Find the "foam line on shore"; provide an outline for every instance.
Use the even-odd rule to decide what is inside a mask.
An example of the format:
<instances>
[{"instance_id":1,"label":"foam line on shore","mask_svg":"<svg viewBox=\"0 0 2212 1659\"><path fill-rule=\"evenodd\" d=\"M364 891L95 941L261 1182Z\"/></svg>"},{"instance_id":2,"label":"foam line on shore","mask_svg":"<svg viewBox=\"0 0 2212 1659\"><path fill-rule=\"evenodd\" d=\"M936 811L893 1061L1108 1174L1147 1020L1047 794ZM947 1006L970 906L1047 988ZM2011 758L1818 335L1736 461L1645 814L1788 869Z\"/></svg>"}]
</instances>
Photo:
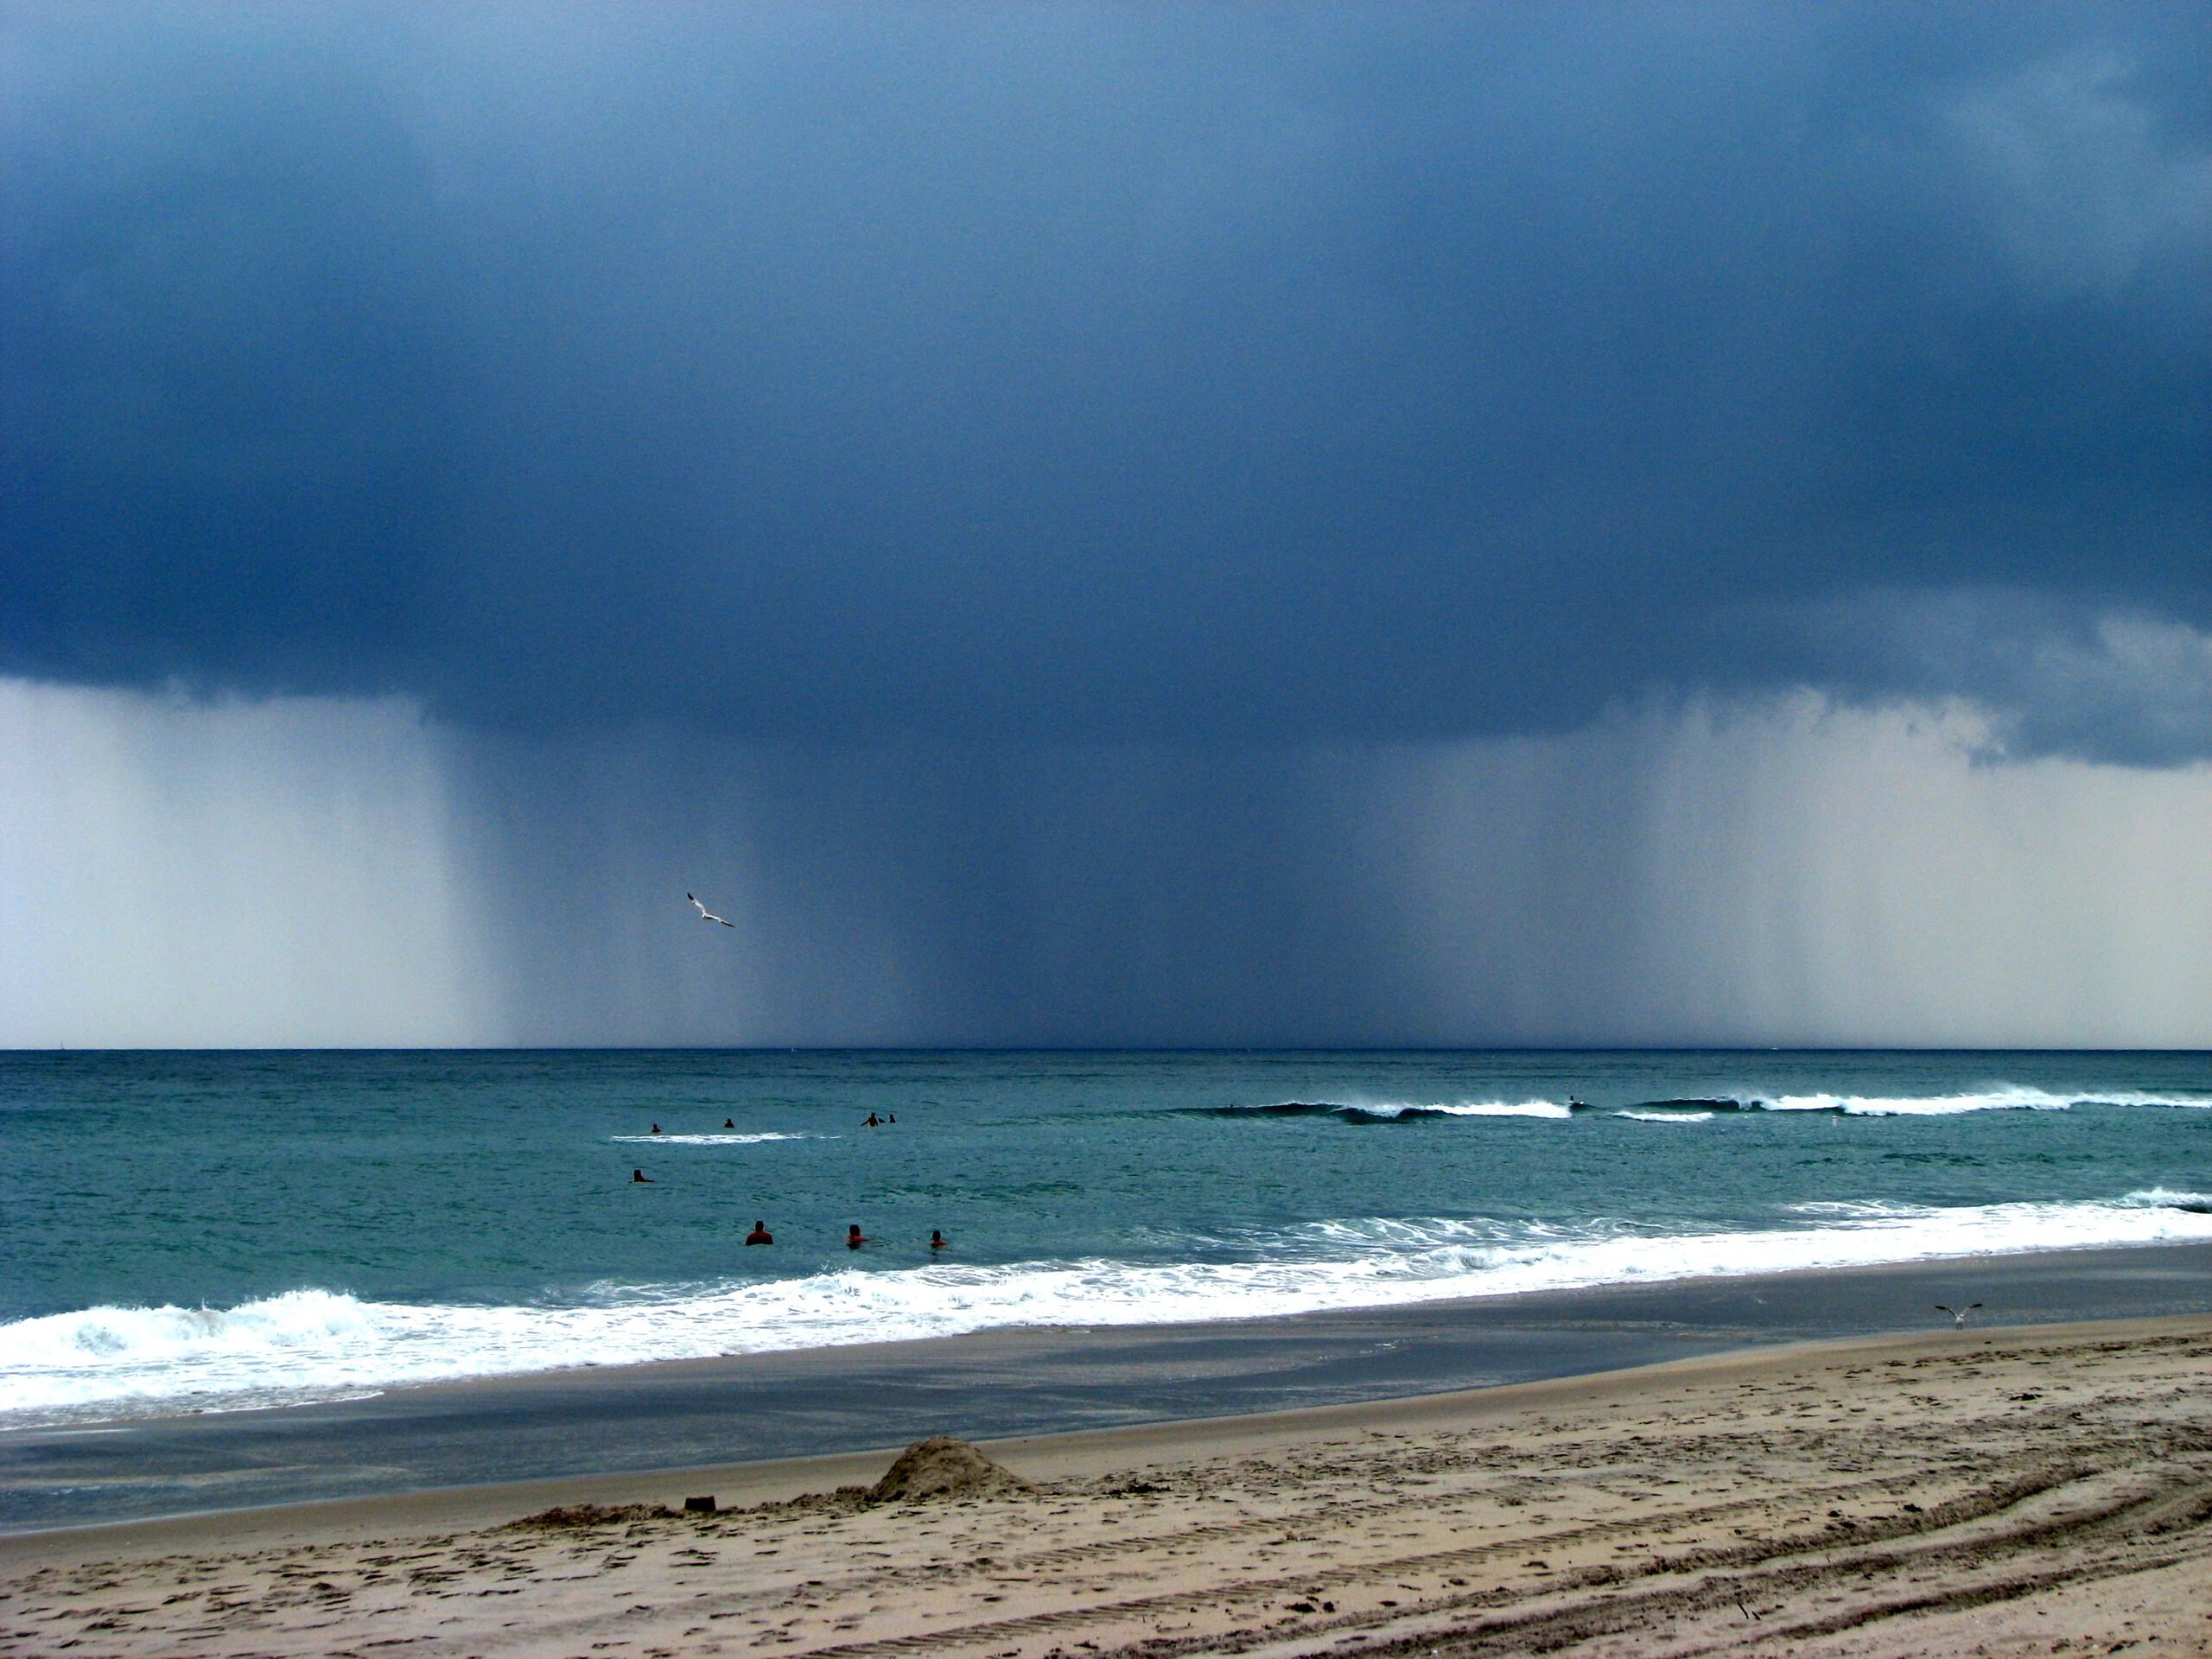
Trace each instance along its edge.
<instances>
[{"instance_id":1,"label":"foam line on shore","mask_svg":"<svg viewBox=\"0 0 2212 1659\"><path fill-rule=\"evenodd\" d=\"M1947 1328L1738 1346L1681 1357L1478 1387L1351 1400L1230 1414L1205 1414L982 1438L978 1444L1038 1478L1096 1478L1189 1457L1246 1457L1303 1441L1337 1446L1347 1433L1415 1431L1642 1397L1656 1388L1700 1384L1726 1389L1820 1364L1840 1373L1865 1372L1875 1362L1955 1354L1962 1339ZM875 1479L898 1449L888 1440L861 1449L558 1475L1 1531L0 1562L111 1558L124 1548L158 1556L192 1545L262 1548L306 1535L378 1536L400 1527L444 1532L501 1523L554 1505L663 1503L679 1491L715 1490L728 1508L775 1503ZM2113 1345L2212 1334L2212 1317L2191 1313L1986 1326L1970 1334L1977 1353L2079 1344L2107 1354Z\"/></svg>"},{"instance_id":2,"label":"foam line on shore","mask_svg":"<svg viewBox=\"0 0 2212 1659\"><path fill-rule=\"evenodd\" d=\"M1764 1230L1673 1231L1451 1218L1320 1221L1247 1243L1247 1260L1134 1262L1105 1259L828 1271L781 1280L666 1286L602 1286L569 1301L498 1305L393 1303L308 1287L224 1308L101 1306L0 1325L0 1422L10 1427L282 1404L431 1381L942 1336L999 1327L1217 1321L1601 1286L2088 1248L2212 1241L2212 1205L2197 1194L2155 1189L2104 1202L1932 1208L1843 1203L1792 1205L1788 1224Z\"/></svg>"}]
</instances>

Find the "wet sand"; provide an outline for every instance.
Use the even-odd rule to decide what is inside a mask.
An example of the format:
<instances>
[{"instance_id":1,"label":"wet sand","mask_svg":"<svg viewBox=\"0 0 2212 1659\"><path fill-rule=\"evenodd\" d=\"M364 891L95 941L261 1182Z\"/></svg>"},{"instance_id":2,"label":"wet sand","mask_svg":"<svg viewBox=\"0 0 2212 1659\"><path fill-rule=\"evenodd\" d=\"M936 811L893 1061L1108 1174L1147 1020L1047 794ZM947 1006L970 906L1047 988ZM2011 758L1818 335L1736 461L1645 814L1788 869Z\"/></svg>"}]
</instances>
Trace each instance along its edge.
<instances>
[{"instance_id":1,"label":"wet sand","mask_svg":"<svg viewBox=\"0 0 2212 1659\"><path fill-rule=\"evenodd\" d=\"M859 1489L885 1473L887 1452L361 1500L0 1539L0 1655L939 1655L1013 1659L1122 1654L2011 1655L2212 1653L2212 1316L1934 1332L1764 1348L1622 1371L1412 1399L994 1442L985 1450L1027 1485L875 1503ZM711 1491L722 1511L690 1516L663 1508Z\"/></svg>"},{"instance_id":2,"label":"wet sand","mask_svg":"<svg viewBox=\"0 0 2212 1659\"><path fill-rule=\"evenodd\" d=\"M0 1528L17 1529L474 1484L539 1481L890 1448L941 1432L981 1440L1375 1400L1522 1382L1774 1344L1921 1330L1942 1322L1932 1303L1982 1301L1993 1325L2212 1313L2212 1246L2196 1245L1937 1262L1835 1272L1691 1281L1233 1323L1075 1330L1006 1330L943 1339L567 1372L397 1390L370 1400L0 1433Z\"/></svg>"}]
</instances>

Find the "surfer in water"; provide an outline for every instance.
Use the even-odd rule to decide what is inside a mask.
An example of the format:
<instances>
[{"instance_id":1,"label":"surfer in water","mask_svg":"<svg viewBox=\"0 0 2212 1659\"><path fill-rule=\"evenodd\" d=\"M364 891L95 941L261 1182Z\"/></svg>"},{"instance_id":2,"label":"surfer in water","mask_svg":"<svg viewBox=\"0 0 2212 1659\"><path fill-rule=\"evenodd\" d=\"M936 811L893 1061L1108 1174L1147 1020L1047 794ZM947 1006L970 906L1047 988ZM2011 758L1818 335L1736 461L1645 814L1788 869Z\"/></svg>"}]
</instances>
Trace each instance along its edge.
<instances>
[{"instance_id":1,"label":"surfer in water","mask_svg":"<svg viewBox=\"0 0 2212 1659\"><path fill-rule=\"evenodd\" d=\"M941 1230L933 1229L929 1246L933 1251L949 1248L949 1242L943 1236Z\"/></svg>"},{"instance_id":2,"label":"surfer in water","mask_svg":"<svg viewBox=\"0 0 2212 1659\"><path fill-rule=\"evenodd\" d=\"M744 1241L746 1246L773 1245L773 1236L766 1227L765 1220L756 1220L754 1226Z\"/></svg>"},{"instance_id":3,"label":"surfer in water","mask_svg":"<svg viewBox=\"0 0 2212 1659\"><path fill-rule=\"evenodd\" d=\"M869 1242L862 1234L861 1227L858 1224L851 1224L849 1228L849 1231L845 1241L849 1249L859 1249Z\"/></svg>"},{"instance_id":4,"label":"surfer in water","mask_svg":"<svg viewBox=\"0 0 2212 1659\"><path fill-rule=\"evenodd\" d=\"M652 1178L645 1177L640 1168L633 1168L632 1179L632 1184L653 1184Z\"/></svg>"},{"instance_id":5,"label":"surfer in water","mask_svg":"<svg viewBox=\"0 0 2212 1659\"><path fill-rule=\"evenodd\" d=\"M880 1127L883 1123L881 1119L875 1112L872 1111L864 1122L864 1127Z\"/></svg>"},{"instance_id":6,"label":"surfer in water","mask_svg":"<svg viewBox=\"0 0 2212 1659\"><path fill-rule=\"evenodd\" d=\"M734 1129L734 1119L729 1118L726 1118L724 1127L725 1129Z\"/></svg>"}]
</instances>

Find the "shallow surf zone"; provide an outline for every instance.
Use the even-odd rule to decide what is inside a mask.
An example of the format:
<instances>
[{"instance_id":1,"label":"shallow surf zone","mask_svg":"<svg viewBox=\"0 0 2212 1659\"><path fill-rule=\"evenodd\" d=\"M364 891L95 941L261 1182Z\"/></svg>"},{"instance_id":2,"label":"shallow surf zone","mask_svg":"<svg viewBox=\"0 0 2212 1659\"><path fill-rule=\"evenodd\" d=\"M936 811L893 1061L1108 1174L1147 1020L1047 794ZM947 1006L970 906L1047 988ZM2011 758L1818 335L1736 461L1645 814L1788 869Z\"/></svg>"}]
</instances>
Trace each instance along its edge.
<instances>
[{"instance_id":1,"label":"shallow surf zone","mask_svg":"<svg viewBox=\"0 0 2212 1659\"><path fill-rule=\"evenodd\" d=\"M2153 1189L2102 1202L2007 1204L1950 1208L1844 1203L1786 1205L1767 1229L1671 1232L1601 1221L1576 1225L1465 1218L1370 1219L1313 1223L1239 1239L1191 1240L1193 1253L1238 1252L1237 1260L1078 1261L824 1272L779 1281L662 1286L602 1286L571 1300L499 1305L377 1302L326 1289L301 1289L227 1308L98 1307L0 1325L0 1429L302 1403L436 1381L959 1334L994 1327L1205 1322L1541 1291L2073 1249L2212 1242L2212 1195Z\"/></svg>"}]
</instances>

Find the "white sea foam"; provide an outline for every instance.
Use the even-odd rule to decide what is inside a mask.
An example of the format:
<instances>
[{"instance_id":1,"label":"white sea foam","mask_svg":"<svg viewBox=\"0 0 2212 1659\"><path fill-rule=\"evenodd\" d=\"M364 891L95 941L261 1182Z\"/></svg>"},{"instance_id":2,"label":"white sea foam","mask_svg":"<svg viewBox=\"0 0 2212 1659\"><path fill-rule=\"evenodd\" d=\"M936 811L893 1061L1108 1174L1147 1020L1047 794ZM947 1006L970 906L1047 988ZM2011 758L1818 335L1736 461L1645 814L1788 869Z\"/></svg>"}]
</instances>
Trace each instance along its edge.
<instances>
[{"instance_id":1,"label":"white sea foam","mask_svg":"<svg viewBox=\"0 0 2212 1659\"><path fill-rule=\"evenodd\" d=\"M1438 1103L1394 1109L1363 1105L1357 1109L1376 1113L1412 1111L1452 1116L1491 1117L1566 1118L1572 1116L1571 1109L1563 1103L1538 1100L1515 1102L1496 1101Z\"/></svg>"},{"instance_id":2,"label":"white sea foam","mask_svg":"<svg viewBox=\"0 0 2212 1659\"><path fill-rule=\"evenodd\" d=\"M833 1272L763 1283L603 1287L563 1305L406 1305L305 1288L224 1309L99 1307L0 1325L0 1421L10 1427L129 1414L271 1405L436 1380L933 1336L1012 1325L1128 1325L1232 1319L1624 1283L2094 1247L2212 1241L2212 1214L2184 1208L2197 1196L2155 1189L2107 1202L2009 1204L1944 1209L1866 1203L1795 1206L1792 1221L1770 1230L1661 1233L1605 1221L1569 1227L1471 1218L1313 1223L1265 1236L1239 1261L1140 1262L1095 1260Z\"/></svg>"},{"instance_id":3,"label":"white sea foam","mask_svg":"<svg viewBox=\"0 0 2212 1659\"><path fill-rule=\"evenodd\" d=\"M1354 1100L1338 1104L1316 1104L1310 1107L1286 1106L1258 1109L1269 1114L1297 1111L1361 1117L1393 1119L1433 1116L1541 1118L1568 1118L1573 1115L1567 1104L1543 1100L1505 1101L1414 1102Z\"/></svg>"},{"instance_id":4,"label":"white sea foam","mask_svg":"<svg viewBox=\"0 0 2212 1659\"><path fill-rule=\"evenodd\" d=\"M2154 1187L2129 1193L2121 1202L2129 1205L2159 1208L2212 1208L2212 1194Z\"/></svg>"},{"instance_id":5,"label":"white sea foam","mask_svg":"<svg viewBox=\"0 0 2212 1659\"><path fill-rule=\"evenodd\" d=\"M1664 1101L1647 1100L1614 1108L1607 1115L1643 1121L1696 1122L1723 1112L1825 1113L1868 1116L1938 1116L2001 1110L2063 1111L2082 1106L2150 1107L2212 1109L2212 1094L2179 1094L2118 1090L2072 1093L1999 1083L1975 1090L1930 1096L1868 1096L1830 1093L1764 1096L1749 1090ZM1445 1116L1569 1119L1577 1114L1568 1103L1545 1099L1409 1102L1357 1100L1199 1109L1209 1115L1258 1117L1325 1116L1370 1120Z\"/></svg>"},{"instance_id":6,"label":"white sea foam","mask_svg":"<svg viewBox=\"0 0 2212 1659\"><path fill-rule=\"evenodd\" d=\"M700 1134L657 1134L614 1135L608 1138L613 1142L625 1144L674 1145L688 1146L741 1145L838 1137L822 1137L802 1133L769 1132L720 1132Z\"/></svg>"},{"instance_id":7,"label":"white sea foam","mask_svg":"<svg viewBox=\"0 0 2212 1659\"><path fill-rule=\"evenodd\" d=\"M1750 1103L1771 1111L1826 1111L1853 1116L1945 1116L1993 1110L2065 1110L2082 1104L2212 1109L2212 1097L2130 1091L2100 1091L2075 1094L1999 1084L1978 1091L1938 1096L1874 1096L1822 1094L1773 1096Z\"/></svg>"}]
</instances>

